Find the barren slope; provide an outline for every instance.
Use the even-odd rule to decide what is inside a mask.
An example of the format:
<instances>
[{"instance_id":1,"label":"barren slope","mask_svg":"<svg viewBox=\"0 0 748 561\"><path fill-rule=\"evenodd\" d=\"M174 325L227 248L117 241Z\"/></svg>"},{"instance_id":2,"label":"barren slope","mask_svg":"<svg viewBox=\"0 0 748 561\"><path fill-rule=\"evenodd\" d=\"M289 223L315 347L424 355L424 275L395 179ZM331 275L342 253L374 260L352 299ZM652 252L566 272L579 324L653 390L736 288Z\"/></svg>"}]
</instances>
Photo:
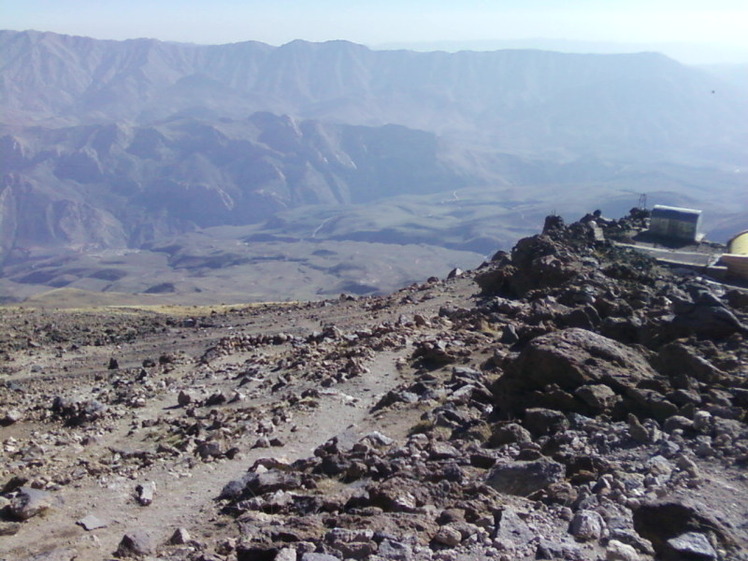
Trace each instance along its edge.
<instances>
[{"instance_id":1,"label":"barren slope","mask_svg":"<svg viewBox=\"0 0 748 561\"><path fill-rule=\"evenodd\" d=\"M588 219L565 228L556 218L548 221L543 235L527 238L483 268L446 281L432 279L383 297L343 298L318 303L206 308L113 308L85 311L2 308L0 414L2 424L2 554L6 559L84 561L112 556L162 559L259 561L557 559L748 559L748 430L745 423L748 404L748 296L695 277L677 278L641 255L593 240ZM603 224L609 236L625 235L642 218L632 217Z\"/></svg>"}]
</instances>

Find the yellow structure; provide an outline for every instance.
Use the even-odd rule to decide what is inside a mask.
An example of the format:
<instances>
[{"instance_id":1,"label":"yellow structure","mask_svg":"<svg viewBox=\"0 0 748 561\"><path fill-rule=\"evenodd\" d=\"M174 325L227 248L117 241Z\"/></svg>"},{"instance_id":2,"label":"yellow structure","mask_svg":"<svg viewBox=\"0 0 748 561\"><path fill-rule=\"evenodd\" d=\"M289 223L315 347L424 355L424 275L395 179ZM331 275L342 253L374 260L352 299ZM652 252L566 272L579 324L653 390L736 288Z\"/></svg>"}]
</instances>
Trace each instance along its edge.
<instances>
[{"instance_id":1,"label":"yellow structure","mask_svg":"<svg viewBox=\"0 0 748 561\"><path fill-rule=\"evenodd\" d=\"M733 254L744 255L748 255L748 230L745 230L732 238L728 243L728 253Z\"/></svg>"},{"instance_id":2,"label":"yellow structure","mask_svg":"<svg viewBox=\"0 0 748 561\"><path fill-rule=\"evenodd\" d=\"M748 279L748 229L733 237L728 243L728 253L724 254L721 259L723 263L727 266L729 272L733 275L744 279Z\"/></svg>"}]
</instances>

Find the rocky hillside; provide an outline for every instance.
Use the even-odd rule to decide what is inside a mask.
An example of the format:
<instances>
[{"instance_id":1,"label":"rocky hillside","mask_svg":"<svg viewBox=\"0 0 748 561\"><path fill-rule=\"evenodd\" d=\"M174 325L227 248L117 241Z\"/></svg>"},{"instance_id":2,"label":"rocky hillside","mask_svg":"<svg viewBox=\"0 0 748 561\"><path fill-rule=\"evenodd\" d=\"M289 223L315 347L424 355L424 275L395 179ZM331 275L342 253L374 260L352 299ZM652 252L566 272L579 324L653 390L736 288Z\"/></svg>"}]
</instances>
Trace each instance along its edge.
<instances>
[{"instance_id":1,"label":"rocky hillside","mask_svg":"<svg viewBox=\"0 0 748 561\"><path fill-rule=\"evenodd\" d=\"M469 171L449 163L441 152L435 135L394 125L375 128L324 124L314 121L299 121L266 113L256 113L243 120L215 123L197 119L176 119L156 125L139 127L119 123L54 129L35 128L0 138L0 157L4 174L0 195L0 224L4 232L1 249L45 247L92 248L140 247L145 242L202 227L257 223L284 209L317 204L348 205L386 198L400 193L423 194L458 188L469 182Z\"/></svg>"},{"instance_id":2,"label":"rocky hillside","mask_svg":"<svg viewBox=\"0 0 748 561\"><path fill-rule=\"evenodd\" d=\"M572 225L550 216L542 234L526 238L474 271L415 284L387 296L337 299L318 303L203 309L130 309L60 312L2 307L0 411L4 460L0 465L2 554L8 559L81 561L115 558L261 561L557 559L623 561L748 559L748 426L748 294L695 276L677 277L640 254L595 239L591 215ZM626 235L643 216L636 213L620 220L598 222L608 239Z\"/></svg>"}]
</instances>

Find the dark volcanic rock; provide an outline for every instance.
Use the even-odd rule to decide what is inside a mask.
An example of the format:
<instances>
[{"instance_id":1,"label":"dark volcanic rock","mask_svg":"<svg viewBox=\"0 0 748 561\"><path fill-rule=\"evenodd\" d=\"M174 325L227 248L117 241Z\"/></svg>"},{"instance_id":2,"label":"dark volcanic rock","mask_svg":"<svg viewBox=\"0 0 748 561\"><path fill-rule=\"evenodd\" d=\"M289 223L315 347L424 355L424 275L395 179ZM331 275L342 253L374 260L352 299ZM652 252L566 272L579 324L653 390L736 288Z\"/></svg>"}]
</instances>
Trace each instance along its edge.
<instances>
[{"instance_id":1,"label":"dark volcanic rock","mask_svg":"<svg viewBox=\"0 0 748 561\"><path fill-rule=\"evenodd\" d=\"M11 517L18 520L26 520L44 512L52 506L52 498L49 492L44 491L27 487L21 487L16 493L9 506L8 511Z\"/></svg>"},{"instance_id":2,"label":"dark volcanic rock","mask_svg":"<svg viewBox=\"0 0 748 561\"><path fill-rule=\"evenodd\" d=\"M554 410L542 408L527 408L525 412L523 424L533 435L538 436L550 434L565 430L569 427L569 421L562 412Z\"/></svg>"},{"instance_id":3,"label":"dark volcanic rock","mask_svg":"<svg viewBox=\"0 0 748 561\"><path fill-rule=\"evenodd\" d=\"M656 374L643 357L635 351L610 339L582 329L571 328L537 338L521 353L513 367L523 372L530 382L542 387L549 384L557 384L564 389L574 389L584 384L593 383L605 383L615 387L628 387L642 380L651 378Z\"/></svg>"},{"instance_id":4,"label":"dark volcanic rock","mask_svg":"<svg viewBox=\"0 0 748 561\"><path fill-rule=\"evenodd\" d=\"M694 378L699 381L707 383L712 383L724 378L727 375L703 357L698 355L690 348L679 342L673 342L662 347L659 351L655 364L659 371L669 376L673 377L685 374Z\"/></svg>"},{"instance_id":5,"label":"dark volcanic rock","mask_svg":"<svg viewBox=\"0 0 748 561\"><path fill-rule=\"evenodd\" d=\"M563 479L565 472L565 467L557 462L547 459L539 459L541 460L529 461L503 462L494 466L485 483L500 492L513 495L528 496L549 486Z\"/></svg>"},{"instance_id":6,"label":"dark volcanic rock","mask_svg":"<svg viewBox=\"0 0 748 561\"><path fill-rule=\"evenodd\" d=\"M485 294L495 294L513 297L522 296L533 290L561 286L580 275L584 271L584 266L576 254L550 236L545 234L521 239L512 250L511 264L493 268L476 275L475 279ZM505 260L496 263L505 263Z\"/></svg>"},{"instance_id":7,"label":"dark volcanic rock","mask_svg":"<svg viewBox=\"0 0 748 561\"><path fill-rule=\"evenodd\" d=\"M252 497L281 490L290 490L295 489L301 486L301 482L299 476L294 473L288 473L274 469L261 473L252 472L248 473L240 479L232 481L225 485L218 498L221 499L236 499L242 497Z\"/></svg>"},{"instance_id":8,"label":"dark volcanic rock","mask_svg":"<svg viewBox=\"0 0 748 561\"><path fill-rule=\"evenodd\" d=\"M517 271L510 280L510 286L515 294L522 295L534 289L560 286L580 274L583 267L577 256L562 245L545 235L521 239L512 250L512 263L517 267Z\"/></svg>"},{"instance_id":9,"label":"dark volcanic rock","mask_svg":"<svg viewBox=\"0 0 748 561\"><path fill-rule=\"evenodd\" d=\"M709 559L710 557L698 556L694 550L699 547L706 549L705 541L710 534L723 548L734 551L736 546L735 542L728 532L711 514L704 512L702 508L690 502L680 502L672 500L665 500L644 504L634 510L633 517L634 528L641 535L651 541L655 551L665 559Z\"/></svg>"},{"instance_id":10,"label":"dark volcanic rock","mask_svg":"<svg viewBox=\"0 0 748 561\"><path fill-rule=\"evenodd\" d=\"M534 338L518 356L508 359L505 364L505 375L498 380L493 389L499 407L504 411L510 412L534 406L571 409L580 412L598 413L607 410L616 400L614 394L624 394L642 382L654 379L658 375L640 353L613 340L583 329L571 328ZM562 399L564 393L568 395L579 391L577 397ZM555 396L547 390L552 387L562 391ZM604 390L601 385L607 386L611 391Z\"/></svg>"},{"instance_id":11,"label":"dark volcanic rock","mask_svg":"<svg viewBox=\"0 0 748 561\"><path fill-rule=\"evenodd\" d=\"M241 545L237 548L236 555L237 561L274 561L279 552L279 548L275 547L269 547L256 545L250 544L252 545Z\"/></svg>"},{"instance_id":12,"label":"dark volcanic rock","mask_svg":"<svg viewBox=\"0 0 748 561\"><path fill-rule=\"evenodd\" d=\"M124 535L115 553L115 557L134 558L141 558L152 554L154 550L154 546L152 538L145 531L134 531Z\"/></svg>"},{"instance_id":13,"label":"dark volcanic rock","mask_svg":"<svg viewBox=\"0 0 748 561\"><path fill-rule=\"evenodd\" d=\"M676 307L675 312L676 314L672 321L673 325L687 334L693 333L701 337L716 339L723 339L735 333L748 334L748 327L741 322L729 308L707 291L703 290L697 294L693 304L683 303Z\"/></svg>"}]
</instances>

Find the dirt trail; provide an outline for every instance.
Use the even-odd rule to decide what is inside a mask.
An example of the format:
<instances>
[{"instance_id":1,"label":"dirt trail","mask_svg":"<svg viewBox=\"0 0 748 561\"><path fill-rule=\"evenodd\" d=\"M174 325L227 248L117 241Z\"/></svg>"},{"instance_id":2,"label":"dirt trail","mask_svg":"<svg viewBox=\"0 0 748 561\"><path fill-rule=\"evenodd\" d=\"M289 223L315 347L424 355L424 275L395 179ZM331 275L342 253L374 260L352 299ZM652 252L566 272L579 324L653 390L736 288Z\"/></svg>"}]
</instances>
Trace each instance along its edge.
<instances>
[{"instance_id":1,"label":"dirt trail","mask_svg":"<svg viewBox=\"0 0 748 561\"><path fill-rule=\"evenodd\" d=\"M40 345L13 355L6 381L21 385L30 394L20 400L38 410L48 408L56 394L72 401L95 398L105 400L109 385L117 383L141 396L137 407L112 406L114 417L100 427L64 428L44 416L0 429L2 442L22 445L38 440L44 454L39 467L20 470L32 485L55 479L49 472L64 480L67 473L71 481L63 485L48 485L54 505L45 513L15 527L16 533L0 539L0 559L24 559L33 554L74 552L76 561L95 561L111 555L126 532L146 529L156 546L164 544L177 527L185 528L198 540L206 539L232 520L218 512L214 500L228 481L241 477L255 460L263 457L284 458L291 461L312 455L315 448L332 437L345 432L348 439L360 437L376 429L400 438L416 419L373 419L370 408L388 391L404 381L397 367L413 350L407 345L356 359L361 367L357 375L324 388L306 369L271 368L274 363L291 364L301 356L311 369L335 369L326 361L307 357L306 345L256 346L200 363L199 357L228 337L272 336L284 332L307 337L324 325L339 324L343 330L370 329L384 321L396 320L387 305L373 311L361 302L340 303L336 306L311 306L304 310L283 307L236 316L229 322L224 318L214 318L215 327L197 330L178 326L116 345L84 345L70 349ZM239 449L238 456L201 459L197 454L157 455L144 465L132 467L127 459L114 456L155 449L152 433L167 432L190 418L184 407L176 408L179 391L186 391L199 398L242 391L241 401L216 407L226 415L254 408L267 418L275 403L285 396L313 391L314 407L291 408L287 418L276 426L271 435L282 443L271 448L251 448L259 435L251 430L231 437L231 445ZM177 361L166 370L150 369L145 392L138 388L137 372L145 358L156 359L163 353L177 357ZM435 313L445 298L430 297L398 311ZM136 501L136 485L155 482L154 501L143 507ZM263 374L241 387L236 377L251 364L263 365ZM92 514L107 526L87 532L75 522ZM3 481L19 471L20 464L7 455ZM114 356L119 364L119 370L108 370L106 364ZM277 394L268 386L279 382L287 384ZM197 404L195 416L199 417L211 409ZM78 473L80 467L96 467L88 475ZM318 353L328 352L323 342Z\"/></svg>"},{"instance_id":2,"label":"dirt trail","mask_svg":"<svg viewBox=\"0 0 748 561\"><path fill-rule=\"evenodd\" d=\"M356 426L366 419L369 410L381 393L398 382L394 361L397 355L379 356L369 372L355 381L321 394L320 407L311 412L302 414L294 420L298 430L292 433L286 427L276 435L288 444L271 450L257 449L249 451L236 459L197 464L191 469L179 469L180 462L161 465L142 471L137 481L124 477L112 476L104 486L99 482L89 482L77 488L66 488L61 495L66 507L50 511L41 524L26 526L15 536L8 538L3 548L11 558L28 553L28 544L33 541L39 551L62 547L74 548L78 553L78 561L98 560L114 551L123 534L136 529L148 529L156 543L165 543L175 527L185 527L194 536L200 538L206 522L214 520L216 515L212 503L227 482L240 477L255 460L264 457L284 457L292 461L310 455L315 447L330 438L347 430L363 435L375 428L366 423ZM138 505L134 499L135 485L155 481L157 488L154 503L145 507ZM75 521L91 514L108 523L108 527L85 533L75 526ZM113 438L115 444L127 438Z\"/></svg>"}]
</instances>

